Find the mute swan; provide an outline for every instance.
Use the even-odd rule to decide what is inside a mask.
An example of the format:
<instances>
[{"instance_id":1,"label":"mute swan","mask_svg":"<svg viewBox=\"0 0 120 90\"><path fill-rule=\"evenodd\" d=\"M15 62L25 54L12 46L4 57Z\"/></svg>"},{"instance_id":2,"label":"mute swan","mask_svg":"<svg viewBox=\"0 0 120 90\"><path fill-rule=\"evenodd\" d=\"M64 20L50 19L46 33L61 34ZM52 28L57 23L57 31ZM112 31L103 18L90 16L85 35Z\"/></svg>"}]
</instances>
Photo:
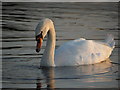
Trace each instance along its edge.
<instances>
[{"instance_id":1,"label":"mute swan","mask_svg":"<svg viewBox=\"0 0 120 90\"><path fill-rule=\"evenodd\" d=\"M115 46L115 42L113 37L112 35L108 35L104 42L99 42L91 40L87 40L83 38L81 38L65 43L61 46L55 51L56 35L54 25L52 20L47 18L46 18L42 20L41 20L37 26L35 30L35 34L37 43L36 48L36 52L39 52L42 45L43 40L46 35L47 35L47 42L45 50L42 57L41 62L40 61L41 66L49 67L50 65L51 67L58 66L75 66L80 65L93 64L98 63L105 60L106 59L110 56L112 51Z\"/></svg>"}]
</instances>

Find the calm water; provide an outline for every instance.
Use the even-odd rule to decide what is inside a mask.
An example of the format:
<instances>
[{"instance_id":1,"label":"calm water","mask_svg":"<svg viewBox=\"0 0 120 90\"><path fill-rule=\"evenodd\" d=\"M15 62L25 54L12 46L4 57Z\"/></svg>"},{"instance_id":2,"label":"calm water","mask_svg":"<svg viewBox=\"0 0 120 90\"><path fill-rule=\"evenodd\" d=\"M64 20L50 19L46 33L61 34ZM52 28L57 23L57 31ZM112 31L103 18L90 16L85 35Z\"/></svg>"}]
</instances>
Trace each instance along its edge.
<instances>
[{"instance_id":1,"label":"calm water","mask_svg":"<svg viewBox=\"0 0 120 90\"><path fill-rule=\"evenodd\" d=\"M117 3L3 3L3 30L2 34L3 48L3 57L2 61L3 69L3 88L58 88L117 88L119 79L118 74L118 47L119 49L118 42L118 20ZM57 36L56 48L64 42L83 37L87 39L92 39L100 41L104 40L107 33L111 33L115 36L116 46L112 54L109 59L104 62L92 65L86 65L75 67L68 67L46 68L40 68L40 61L45 47L46 39L44 41L42 49L38 55L35 51L36 44L34 36L34 30L36 26L40 19L45 17L50 18L54 21L56 30Z\"/></svg>"}]
</instances>

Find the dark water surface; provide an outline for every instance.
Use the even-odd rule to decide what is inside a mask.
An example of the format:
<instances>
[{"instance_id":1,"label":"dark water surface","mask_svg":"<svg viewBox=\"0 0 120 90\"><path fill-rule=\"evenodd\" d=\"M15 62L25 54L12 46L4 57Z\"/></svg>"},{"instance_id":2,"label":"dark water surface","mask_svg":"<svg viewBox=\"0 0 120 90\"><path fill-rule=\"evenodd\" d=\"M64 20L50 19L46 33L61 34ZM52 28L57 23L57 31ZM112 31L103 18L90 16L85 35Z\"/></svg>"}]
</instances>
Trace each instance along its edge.
<instances>
[{"instance_id":1,"label":"dark water surface","mask_svg":"<svg viewBox=\"0 0 120 90\"><path fill-rule=\"evenodd\" d=\"M3 23L2 42L3 47L2 48L3 52L2 53L3 57L2 61L3 69L3 88L55 88L110 88L117 88L118 86L118 59L118 48L120 48L118 44L118 16L117 7L118 7L117 3L37 3L10 3L5 3L4 1L2 9L3 9L2 15ZM64 42L83 37L87 39L91 39L101 41L105 39L107 33L111 33L115 36L116 46L112 54L109 59L104 62L98 64L81 66L75 67L69 67L45 68L39 68L42 55L45 47L46 39L44 41L42 49L39 55L35 52L35 48L36 44L34 36L34 30L38 22L45 17L50 18L54 21L56 30L57 36L56 48Z\"/></svg>"}]
</instances>

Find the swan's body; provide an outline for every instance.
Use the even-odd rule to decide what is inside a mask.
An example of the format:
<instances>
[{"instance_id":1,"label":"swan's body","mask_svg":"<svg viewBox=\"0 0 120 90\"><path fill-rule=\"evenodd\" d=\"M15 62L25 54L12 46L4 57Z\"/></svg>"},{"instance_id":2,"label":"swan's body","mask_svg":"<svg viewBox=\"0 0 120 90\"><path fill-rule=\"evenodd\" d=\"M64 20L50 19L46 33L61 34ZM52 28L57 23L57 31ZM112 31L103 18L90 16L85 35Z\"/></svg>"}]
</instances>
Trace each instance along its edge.
<instances>
[{"instance_id":1,"label":"swan's body","mask_svg":"<svg viewBox=\"0 0 120 90\"><path fill-rule=\"evenodd\" d=\"M56 34L55 33L54 25L52 21L53 20L47 19L43 19L38 25L36 28L35 32L36 36L37 36L41 35L42 39L48 34L46 47L42 58L41 61L41 66L73 66L89 64L93 64L98 63L105 60L110 56L115 44L115 43L112 36L110 34L107 38L106 41L102 42L98 42L91 40L87 40L83 38L78 39L65 43L62 45L55 51ZM42 41L39 42L42 43ZM42 31L42 35L41 33ZM39 45L38 43L37 45Z\"/></svg>"}]
</instances>

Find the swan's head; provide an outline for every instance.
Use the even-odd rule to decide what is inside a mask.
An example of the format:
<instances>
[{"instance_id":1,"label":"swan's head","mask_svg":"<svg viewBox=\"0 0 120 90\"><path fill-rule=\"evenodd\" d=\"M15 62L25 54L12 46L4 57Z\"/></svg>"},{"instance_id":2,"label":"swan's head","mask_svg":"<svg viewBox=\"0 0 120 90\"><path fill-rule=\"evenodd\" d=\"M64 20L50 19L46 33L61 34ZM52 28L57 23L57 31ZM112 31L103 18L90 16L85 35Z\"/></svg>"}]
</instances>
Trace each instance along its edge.
<instances>
[{"instance_id":1,"label":"swan's head","mask_svg":"<svg viewBox=\"0 0 120 90\"><path fill-rule=\"evenodd\" d=\"M46 19L42 19L38 24L35 30L35 34L37 43L36 48L36 52L39 52L42 45L42 42L47 33L50 29L54 27L52 20L51 20L47 18Z\"/></svg>"}]
</instances>

